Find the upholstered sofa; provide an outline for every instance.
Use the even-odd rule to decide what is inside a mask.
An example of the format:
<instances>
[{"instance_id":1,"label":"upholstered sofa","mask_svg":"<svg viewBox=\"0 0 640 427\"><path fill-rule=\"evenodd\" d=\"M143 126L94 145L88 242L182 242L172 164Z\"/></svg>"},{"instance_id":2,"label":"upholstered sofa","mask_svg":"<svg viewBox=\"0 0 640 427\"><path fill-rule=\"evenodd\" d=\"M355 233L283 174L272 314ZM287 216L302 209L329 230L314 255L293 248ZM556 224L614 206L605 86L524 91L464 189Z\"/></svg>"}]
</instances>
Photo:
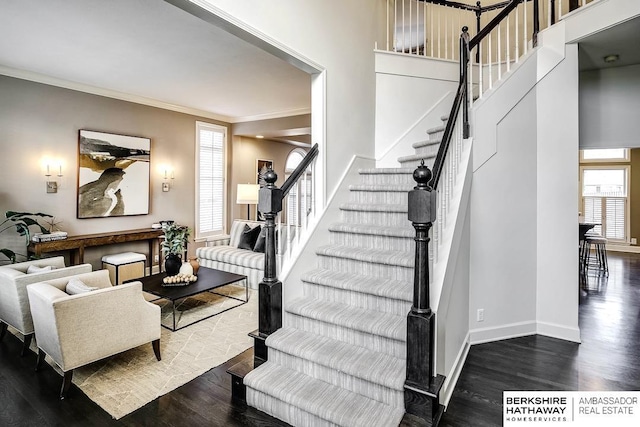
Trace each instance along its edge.
<instances>
[{"instance_id":1,"label":"upholstered sofa","mask_svg":"<svg viewBox=\"0 0 640 427\"><path fill-rule=\"evenodd\" d=\"M229 234L215 240L208 242L208 246L202 247L196 249L196 255L201 266L207 267L243 275L247 276L248 283L250 288L257 289L264 276L264 253L238 247L246 224L252 229L258 226L263 226L264 222L259 222L244 220L234 220Z\"/></svg>"},{"instance_id":2,"label":"upholstered sofa","mask_svg":"<svg viewBox=\"0 0 640 427\"><path fill-rule=\"evenodd\" d=\"M142 282L136 281L112 287L107 269L89 273L27 285L27 289L38 348L38 367L47 353L64 372L64 379L60 397L64 398L72 379L73 369L147 343L153 343L153 348L156 358L160 361L161 312L160 307L145 300L142 293Z\"/></svg>"},{"instance_id":3,"label":"upholstered sofa","mask_svg":"<svg viewBox=\"0 0 640 427\"><path fill-rule=\"evenodd\" d=\"M64 261L64 257L60 256L0 266L0 341L2 338L8 325L14 328L24 336L23 356L30 344L34 332L34 328L28 299L26 286L33 283L84 273L92 272L91 264L85 264L66 267ZM27 273L31 266L31 270L52 267L51 271L39 271Z\"/></svg>"},{"instance_id":4,"label":"upholstered sofa","mask_svg":"<svg viewBox=\"0 0 640 427\"><path fill-rule=\"evenodd\" d=\"M261 251L242 247L244 238L243 234L251 233L260 225L260 238L264 239L265 231L264 227L265 223L253 221L237 219L233 221L229 235L221 236L214 240L207 242L207 247L196 248L196 254L202 266L247 276L249 287L256 290L264 277L264 271L265 253ZM280 261L279 251L285 252L291 240L296 237L297 227L276 225L277 258L276 262L279 267Z\"/></svg>"}]
</instances>

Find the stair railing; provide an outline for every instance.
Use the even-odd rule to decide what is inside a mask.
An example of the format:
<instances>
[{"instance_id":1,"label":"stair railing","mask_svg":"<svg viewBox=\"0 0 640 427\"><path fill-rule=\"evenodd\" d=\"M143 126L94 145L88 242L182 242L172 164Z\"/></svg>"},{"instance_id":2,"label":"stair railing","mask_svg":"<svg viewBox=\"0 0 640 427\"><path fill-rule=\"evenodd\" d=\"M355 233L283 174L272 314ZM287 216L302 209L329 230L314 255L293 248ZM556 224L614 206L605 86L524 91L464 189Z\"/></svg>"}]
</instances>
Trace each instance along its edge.
<instances>
[{"instance_id":1,"label":"stair railing","mask_svg":"<svg viewBox=\"0 0 640 427\"><path fill-rule=\"evenodd\" d=\"M256 367L268 360L268 352L265 341L268 336L278 330L282 325L282 283L278 278L278 259L283 253L285 239L288 246L294 243L291 239L291 224L286 225L277 220L286 204L286 198L292 189L296 189L311 201L315 200L311 194L304 193L311 190L313 186L307 185L307 178L313 179L313 170L318 154L318 145L315 144L285 182L280 189L276 187L277 174L270 168L264 176L267 185L259 190L258 210L262 213L265 219L265 254L264 277L259 284L259 309L258 330L250 334L254 339L254 366ZM306 203L304 219L298 226L298 233L303 233L302 225L307 226L308 222L306 217L314 212L313 203ZM287 249L290 254L292 249Z\"/></svg>"},{"instance_id":2,"label":"stair railing","mask_svg":"<svg viewBox=\"0 0 640 427\"><path fill-rule=\"evenodd\" d=\"M485 24L493 20L498 12L513 2L509 0L484 6L478 1L474 4L443 0L387 0L387 21L386 50L394 52L447 60L459 60L459 52L457 48L458 29L466 26L470 29L471 35L478 34ZM499 32L506 33L506 38L493 36L487 44L492 46L492 54L485 54L481 61L485 64L495 60L498 64L504 62L503 68L511 61L528 51L532 35L537 33L533 28L535 22L539 23L543 29L553 25L565 15L596 0L542 0L538 11L546 15L547 19L538 20L534 15L533 0L525 0L519 8L518 17L514 15L512 19L500 28ZM497 38L504 39L502 45L496 43ZM475 60L481 62L480 53L477 53Z\"/></svg>"},{"instance_id":3,"label":"stair railing","mask_svg":"<svg viewBox=\"0 0 640 427\"><path fill-rule=\"evenodd\" d=\"M511 0L475 37L470 38L467 26L463 26L459 41L460 74L458 87L433 166L433 172L422 163L414 172L414 178L417 184L409 193L408 206L408 217L416 231L416 241L413 303L407 318L407 368L405 386L405 408L408 414L420 418L428 425L436 424L442 410L438 402L440 389L444 381L444 376L435 375L434 362L435 314L430 307L430 262L438 263L439 247L444 235L458 177L462 176L460 169L463 151L468 148L466 140L470 136L469 113L472 69L470 63L470 50L480 46L483 40L491 35L522 3L526 6L526 0ZM531 0L534 20L532 39L535 43L538 27L535 23L538 19L538 0ZM434 242L429 259L429 231L433 228Z\"/></svg>"}]
</instances>

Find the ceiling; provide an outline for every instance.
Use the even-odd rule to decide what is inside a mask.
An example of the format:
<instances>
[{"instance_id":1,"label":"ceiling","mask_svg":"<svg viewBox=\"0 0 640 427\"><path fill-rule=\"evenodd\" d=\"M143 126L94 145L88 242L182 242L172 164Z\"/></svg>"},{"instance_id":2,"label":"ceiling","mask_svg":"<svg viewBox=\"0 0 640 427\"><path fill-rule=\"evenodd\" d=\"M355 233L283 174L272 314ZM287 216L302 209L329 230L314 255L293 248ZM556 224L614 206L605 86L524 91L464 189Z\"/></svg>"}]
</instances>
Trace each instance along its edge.
<instances>
[{"instance_id":1,"label":"ceiling","mask_svg":"<svg viewBox=\"0 0 640 427\"><path fill-rule=\"evenodd\" d=\"M638 46L640 43L640 17L638 17L586 37L579 41L579 54L580 70L583 71L640 64L640 49ZM618 55L620 59L611 63L606 63L603 58L613 54Z\"/></svg>"},{"instance_id":2,"label":"ceiling","mask_svg":"<svg viewBox=\"0 0 640 427\"><path fill-rule=\"evenodd\" d=\"M47 77L43 80L69 87L79 87L112 95L125 94L125 99L156 102L162 106L233 123L310 113L310 74L171 4L158 0L10 0L0 2L0 74L31 77ZM279 139L278 132L271 130L272 139ZM302 129L307 135L310 129Z\"/></svg>"}]
</instances>

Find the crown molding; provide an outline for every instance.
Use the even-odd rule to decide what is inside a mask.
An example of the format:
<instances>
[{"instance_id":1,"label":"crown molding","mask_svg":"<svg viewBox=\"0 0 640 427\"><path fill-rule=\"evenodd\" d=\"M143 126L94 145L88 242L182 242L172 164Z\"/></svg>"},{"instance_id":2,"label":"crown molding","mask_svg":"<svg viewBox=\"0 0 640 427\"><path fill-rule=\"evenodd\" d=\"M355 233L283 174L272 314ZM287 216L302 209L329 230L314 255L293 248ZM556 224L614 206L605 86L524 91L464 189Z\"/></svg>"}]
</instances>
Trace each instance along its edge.
<instances>
[{"instance_id":1,"label":"crown molding","mask_svg":"<svg viewBox=\"0 0 640 427\"><path fill-rule=\"evenodd\" d=\"M234 117L218 114L202 110L169 103L137 95L129 94L57 78L34 72L12 68L0 65L0 75L31 81L48 85L115 99L182 113L207 118L232 124L236 123L279 118L305 114L309 114L312 109L306 108L289 110L250 116Z\"/></svg>"}]
</instances>

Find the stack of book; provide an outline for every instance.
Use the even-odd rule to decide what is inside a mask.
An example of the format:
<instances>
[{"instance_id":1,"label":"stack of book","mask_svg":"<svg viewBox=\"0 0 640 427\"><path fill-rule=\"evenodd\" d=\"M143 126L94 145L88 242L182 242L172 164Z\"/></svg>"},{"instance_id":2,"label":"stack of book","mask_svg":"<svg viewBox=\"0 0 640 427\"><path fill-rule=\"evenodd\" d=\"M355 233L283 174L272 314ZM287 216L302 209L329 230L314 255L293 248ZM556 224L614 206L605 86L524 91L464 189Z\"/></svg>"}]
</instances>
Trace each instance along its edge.
<instances>
[{"instance_id":1,"label":"stack of book","mask_svg":"<svg viewBox=\"0 0 640 427\"><path fill-rule=\"evenodd\" d=\"M57 231L59 232L54 232L46 234L42 233L38 233L33 235L32 237L32 241L35 242L44 242L58 240L66 239L68 234L67 232L61 231Z\"/></svg>"}]
</instances>

